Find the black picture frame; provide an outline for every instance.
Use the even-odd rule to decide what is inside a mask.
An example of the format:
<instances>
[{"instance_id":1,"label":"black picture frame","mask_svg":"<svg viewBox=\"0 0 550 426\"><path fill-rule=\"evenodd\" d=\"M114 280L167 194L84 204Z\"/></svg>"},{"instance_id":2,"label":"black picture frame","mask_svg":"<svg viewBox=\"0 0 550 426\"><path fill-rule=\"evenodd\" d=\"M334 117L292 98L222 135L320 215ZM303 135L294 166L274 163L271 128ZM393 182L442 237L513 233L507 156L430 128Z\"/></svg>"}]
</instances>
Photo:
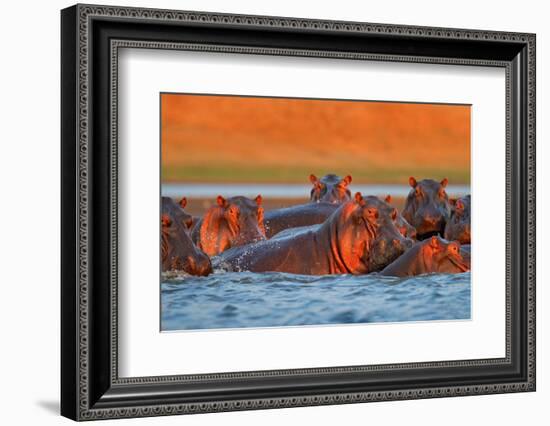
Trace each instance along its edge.
<instances>
[{"instance_id":1,"label":"black picture frame","mask_svg":"<svg viewBox=\"0 0 550 426\"><path fill-rule=\"evenodd\" d=\"M62 223L61 336L61 414L75 420L83 420L286 407L528 391L535 391L535 35L533 34L255 16L86 5L76 5L61 11L61 100ZM506 223L507 337L505 358L368 366L330 366L314 369L264 371L186 376L119 378L117 352L117 224L116 207L117 197L116 102L116 51L121 46L173 49L184 46L207 50L268 54L452 64L502 67L506 69L507 160L506 171Z\"/></svg>"}]
</instances>

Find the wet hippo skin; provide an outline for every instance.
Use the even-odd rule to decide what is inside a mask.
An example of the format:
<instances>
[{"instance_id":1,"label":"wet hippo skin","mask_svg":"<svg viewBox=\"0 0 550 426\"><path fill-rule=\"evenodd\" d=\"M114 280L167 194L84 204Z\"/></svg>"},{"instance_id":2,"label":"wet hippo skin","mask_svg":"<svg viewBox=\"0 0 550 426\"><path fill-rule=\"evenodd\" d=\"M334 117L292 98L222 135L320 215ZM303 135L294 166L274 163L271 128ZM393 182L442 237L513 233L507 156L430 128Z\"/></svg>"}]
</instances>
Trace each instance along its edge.
<instances>
[{"instance_id":1,"label":"wet hippo skin","mask_svg":"<svg viewBox=\"0 0 550 426\"><path fill-rule=\"evenodd\" d=\"M395 276L402 277L419 275L429 273L461 273L469 270L469 263L466 262L461 253L460 243L456 242L449 242L437 236L432 237L416 244L393 262L381 271L381 275Z\"/></svg>"},{"instance_id":2,"label":"wet hippo skin","mask_svg":"<svg viewBox=\"0 0 550 426\"><path fill-rule=\"evenodd\" d=\"M205 276L212 272L212 266L209 257L194 245L183 224L172 216L169 210L164 210L161 216L161 264L163 272L170 271L182 271L194 275Z\"/></svg>"},{"instance_id":3,"label":"wet hippo skin","mask_svg":"<svg viewBox=\"0 0 550 426\"><path fill-rule=\"evenodd\" d=\"M338 209L339 204L324 202L308 203L285 208L268 211L265 214L264 221L267 239L286 229L313 225L322 223L333 213Z\"/></svg>"},{"instance_id":4,"label":"wet hippo skin","mask_svg":"<svg viewBox=\"0 0 550 426\"><path fill-rule=\"evenodd\" d=\"M396 227L390 214L384 209L379 209L380 201L375 197L363 197L358 192L353 200L342 204L319 228L284 238L264 241L224 252L216 261L218 265L229 270L261 272L273 271L312 275L333 274L363 274L381 269L404 252L408 247L412 246L412 241L403 237Z\"/></svg>"}]
</instances>

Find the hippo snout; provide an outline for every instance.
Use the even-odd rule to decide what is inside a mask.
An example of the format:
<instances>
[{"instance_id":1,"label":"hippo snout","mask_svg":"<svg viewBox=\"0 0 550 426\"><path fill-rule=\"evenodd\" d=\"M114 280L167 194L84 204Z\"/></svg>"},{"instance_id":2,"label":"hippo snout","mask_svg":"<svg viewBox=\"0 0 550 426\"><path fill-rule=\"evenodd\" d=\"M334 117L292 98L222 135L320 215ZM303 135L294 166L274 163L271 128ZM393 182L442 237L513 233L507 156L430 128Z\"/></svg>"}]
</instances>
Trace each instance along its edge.
<instances>
[{"instance_id":1,"label":"hippo snout","mask_svg":"<svg viewBox=\"0 0 550 426\"><path fill-rule=\"evenodd\" d=\"M205 276L209 275L212 271L212 265L209 257L205 254L202 253L197 256L188 256L187 261L191 271L192 275Z\"/></svg>"},{"instance_id":2,"label":"hippo snout","mask_svg":"<svg viewBox=\"0 0 550 426\"><path fill-rule=\"evenodd\" d=\"M202 261L201 261L197 267L197 275L202 276L206 276L212 273L212 267L210 259L206 258Z\"/></svg>"},{"instance_id":3,"label":"hippo snout","mask_svg":"<svg viewBox=\"0 0 550 426\"><path fill-rule=\"evenodd\" d=\"M423 219L424 225L427 227L435 227L439 225L442 221L443 220L443 216L441 215L437 216L425 216Z\"/></svg>"}]
</instances>

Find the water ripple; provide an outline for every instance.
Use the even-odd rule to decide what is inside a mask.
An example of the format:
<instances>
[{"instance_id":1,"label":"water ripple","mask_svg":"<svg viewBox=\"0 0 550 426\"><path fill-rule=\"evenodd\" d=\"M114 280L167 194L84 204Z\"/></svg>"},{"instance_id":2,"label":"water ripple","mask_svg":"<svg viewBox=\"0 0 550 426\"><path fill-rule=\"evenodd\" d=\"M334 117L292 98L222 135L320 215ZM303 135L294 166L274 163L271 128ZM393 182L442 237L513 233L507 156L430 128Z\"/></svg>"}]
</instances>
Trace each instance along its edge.
<instances>
[{"instance_id":1,"label":"water ripple","mask_svg":"<svg viewBox=\"0 0 550 426\"><path fill-rule=\"evenodd\" d=\"M406 278L384 277L374 274L359 276L346 275L322 276L299 275L283 273L257 273L245 272L237 273L219 272L206 277L194 277L187 275L165 275L161 284L161 330L217 329L222 328L261 327L410 321L470 319L470 273L450 275L444 274L435 274Z\"/></svg>"}]
</instances>

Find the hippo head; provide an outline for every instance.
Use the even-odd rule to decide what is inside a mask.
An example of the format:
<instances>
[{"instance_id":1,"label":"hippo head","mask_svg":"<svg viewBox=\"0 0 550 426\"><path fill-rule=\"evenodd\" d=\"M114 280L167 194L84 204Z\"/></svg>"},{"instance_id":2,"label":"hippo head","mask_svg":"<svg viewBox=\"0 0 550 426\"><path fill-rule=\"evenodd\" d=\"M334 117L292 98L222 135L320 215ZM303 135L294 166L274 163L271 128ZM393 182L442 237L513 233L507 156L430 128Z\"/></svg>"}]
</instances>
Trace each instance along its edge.
<instances>
[{"instance_id":1,"label":"hippo head","mask_svg":"<svg viewBox=\"0 0 550 426\"><path fill-rule=\"evenodd\" d=\"M414 242L417 238L417 233L415 228L409 224L401 214L397 212L395 223L396 226L399 231L404 237L412 239ZM384 200L388 207L389 208L393 208L391 205L392 199L391 195L387 195Z\"/></svg>"},{"instance_id":2,"label":"hippo head","mask_svg":"<svg viewBox=\"0 0 550 426\"><path fill-rule=\"evenodd\" d=\"M436 236L432 237L422 242L420 248L420 255L425 269L424 273L454 273L467 272L469 268L466 263L461 254L461 247L459 242L455 241L450 242Z\"/></svg>"},{"instance_id":3,"label":"hippo head","mask_svg":"<svg viewBox=\"0 0 550 426\"><path fill-rule=\"evenodd\" d=\"M383 270L380 274L385 275L402 277L419 275L429 273L458 273L467 272L470 268L469 259L465 259L463 256L468 254L461 251L460 243L455 241L451 242L445 240L438 236L432 236L420 242L419 242Z\"/></svg>"},{"instance_id":4,"label":"hippo head","mask_svg":"<svg viewBox=\"0 0 550 426\"><path fill-rule=\"evenodd\" d=\"M351 193L348 187L353 178L349 175L343 178L333 174L326 175L319 180L315 175L311 174L310 177L310 182L312 183L313 187L310 193L310 201L315 202L342 203L351 199Z\"/></svg>"},{"instance_id":5,"label":"hippo head","mask_svg":"<svg viewBox=\"0 0 550 426\"><path fill-rule=\"evenodd\" d=\"M199 230L198 245L204 252L211 256L216 255L232 247L239 246L265 239L265 233L262 204L262 198L260 194L253 200L240 196L233 197L226 199L220 195L217 198L217 204L209 209L204 216Z\"/></svg>"},{"instance_id":6,"label":"hippo head","mask_svg":"<svg viewBox=\"0 0 550 426\"><path fill-rule=\"evenodd\" d=\"M195 247L184 227L181 223L173 218L169 212L163 211L161 218L161 256L162 272L171 270L178 271L183 271L193 275L205 276L212 272L212 267L209 257L204 253Z\"/></svg>"},{"instance_id":7,"label":"hippo head","mask_svg":"<svg viewBox=\"0 0 550 426\"><path fill-rule=\"evenodd\" d=\"M397 226L399 222L399 213L397 209L392 207L387 203L374 196L368 196L363 199L366 205L376 208L378 212L377 229L376 237L372 243L369 261L369 271L379 271L396 259L414 244L413 240L404 234L404 232Z\"/></svg>"},{"instance_id":8,"label":"hippo head","mask_svg":"<svg viewBox=\"0 0 550 426\"><path fill-rule=\"evenodd\" d=\"M452 210L451 216L446 225L444 235L446 240L454 240L458 241L462 244L471 244L471 228L470 221L471 199L470 194L465 197L460 198L457 200L451 200Z\"/></svg>"},{"instance_id":9,"label":"hippo head","mask_svg":"<svg viewBox=\"0 0 550 426\"><path fill-rule=\"evenodd\" d=\"M449 180L445 178L440 182L429 179L418 181L413 177L410 177L409 183L412 188L407 197L402 214L406 221L416 229L417 233L417 237L420 241L433 235L442 235L446 224L450 216L450 204L445 188Z\"/></svg>"},{"instance_id":10,"label":"hippo head","mask_svg":"<svg viewBox=\"0 0 550 426\"><path fill-rule=\"evenodd\" d=\"M185 197L181 199L179 203L174 202L172 198L162 196L161 201L161 206L163 213L168 214L172 221L176 221L182 225L186 231L189 231L193 225L193 217L185 212L183 209L187 204L187 200Z\"/></svg>"},{"instance_id":11,"label":"hippo head","mask_svg":"<svg viewBox=\"0 0 550 426\"><path fill-rule=\"evenodd\" d=\"M362 197L361 193L356 193L354 200L343 204L325 223L325 227L333 226L331 241L331 251L341 265L340 270L346 270L351 273L358 274L376 271L381 269L400 255L413 244L412 240L403 237L399 232L394 223L396 210L389 211L381 204L381 200L375 197Z\"/></svg>"}]
</instances>

